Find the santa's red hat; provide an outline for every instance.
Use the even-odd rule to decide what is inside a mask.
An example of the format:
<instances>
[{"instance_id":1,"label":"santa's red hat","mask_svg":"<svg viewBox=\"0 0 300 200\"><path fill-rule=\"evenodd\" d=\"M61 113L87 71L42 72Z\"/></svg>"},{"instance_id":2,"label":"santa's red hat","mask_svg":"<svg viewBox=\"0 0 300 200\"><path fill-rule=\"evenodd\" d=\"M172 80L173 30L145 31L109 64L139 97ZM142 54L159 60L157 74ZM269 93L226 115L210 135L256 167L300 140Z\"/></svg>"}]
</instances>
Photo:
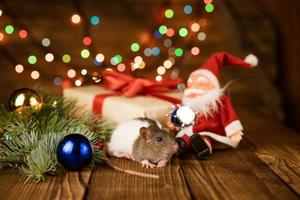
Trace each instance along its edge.
<instances>
[{"instance_id":1,"label":"santa's red hat","mask_svg":"<svg viewBox=\"0 0 300 200\"><path fill-rule=\"evenodd\" d=\"M252 54L247 55L244 60L234 56L226 52L216 52L209 57L202 66L201 68L193 72L192 74L196 73L197 74L202 74L208 78L212 83L215 87L220 88L219 81L219 80L221 76L220 72L222 67L228 66L232 66L244 68L250 68L254 67L258 64L258 60L257 57Z\"/></svg>"}]
</instances>

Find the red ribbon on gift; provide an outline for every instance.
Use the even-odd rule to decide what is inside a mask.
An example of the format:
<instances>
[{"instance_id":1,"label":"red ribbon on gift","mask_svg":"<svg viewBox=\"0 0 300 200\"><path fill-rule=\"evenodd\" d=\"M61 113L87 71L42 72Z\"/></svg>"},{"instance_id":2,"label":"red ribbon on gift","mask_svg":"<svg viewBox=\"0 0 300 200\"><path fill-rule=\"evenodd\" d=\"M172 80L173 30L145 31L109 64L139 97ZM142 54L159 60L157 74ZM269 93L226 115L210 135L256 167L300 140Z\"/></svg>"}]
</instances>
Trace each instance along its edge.
<instances>
[{"instance_id":1,"label":"red ribbon on gift","mask_svg":"<svg viewBox=\"0 0 300 200\"><path fill-rule=\"evenodd\" d=\"M132 97L137 95L152 96L169 102L173 104L179 104L182 102L175 98L163 95L161 93L173 91L181 81L180 79L166 80L159 82L147 79L135 78L128 74L125 74L114 71L106 71L102 73L104 84L105 89L115 91L115 93L103 94L98 95L94 98L93 105L93 112L96 114L102 114L102 109L103 103L106 98L112 96L118 96L122 95L126 97Z\"/></svg>"}]
</instances>

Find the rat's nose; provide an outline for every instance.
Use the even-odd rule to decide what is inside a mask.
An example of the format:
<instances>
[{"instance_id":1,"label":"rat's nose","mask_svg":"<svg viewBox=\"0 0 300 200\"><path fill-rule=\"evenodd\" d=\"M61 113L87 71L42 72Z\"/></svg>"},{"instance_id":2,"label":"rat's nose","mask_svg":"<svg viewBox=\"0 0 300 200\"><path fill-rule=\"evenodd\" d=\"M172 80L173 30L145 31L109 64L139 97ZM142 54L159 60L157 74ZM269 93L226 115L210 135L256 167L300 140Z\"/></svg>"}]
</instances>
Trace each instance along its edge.
<instances>
[{"instance_id":1,"label":"rat's nose","mask_svg":"<svg viewBox=\"0 0 300 200\"><path fill-rule=\"evenodd\" d=\"M173 144L172 150L175 152L177 152L179 147L178 146L176 143L174 146Z\"/></svg>"}]
</instances>

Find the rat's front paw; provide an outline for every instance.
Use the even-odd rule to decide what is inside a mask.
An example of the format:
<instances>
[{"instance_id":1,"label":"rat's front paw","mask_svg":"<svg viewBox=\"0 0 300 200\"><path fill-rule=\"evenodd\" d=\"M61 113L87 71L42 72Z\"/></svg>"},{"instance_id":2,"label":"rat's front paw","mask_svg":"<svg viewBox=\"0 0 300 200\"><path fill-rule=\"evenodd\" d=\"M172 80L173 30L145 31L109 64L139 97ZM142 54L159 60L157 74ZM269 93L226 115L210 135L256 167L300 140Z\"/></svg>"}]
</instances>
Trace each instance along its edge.
<instances>
[{"instance_id":1,"label":"rat's front paw","mask_svg":"<svg viewBox=\"0 0 300 200\"><path fill-rule=\"evenodd\" d=\"M157 165L158 168L165 167L167 162L166 160L160 160Z\"/></svg>"},{"instance_id":2,"label":"rat's front paw","mask_svg":"<svg viewBox=\"0 0 300 200\"><path fill-rule=\"evenodd\" d=\"M151 163L147 160L143 160L142 162L141 160L142 167L150 168L154 168L155 166L155 165Z\"/></svg>"}]
</instances>

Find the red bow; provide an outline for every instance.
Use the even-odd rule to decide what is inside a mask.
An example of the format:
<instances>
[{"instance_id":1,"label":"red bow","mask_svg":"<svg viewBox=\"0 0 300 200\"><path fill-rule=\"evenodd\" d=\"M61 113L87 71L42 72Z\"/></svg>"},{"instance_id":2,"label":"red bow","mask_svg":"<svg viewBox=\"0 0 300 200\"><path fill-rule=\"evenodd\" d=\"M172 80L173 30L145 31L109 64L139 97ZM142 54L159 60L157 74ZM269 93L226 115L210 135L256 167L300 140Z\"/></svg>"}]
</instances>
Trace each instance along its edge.
<instances>
[{"instance_id":1,"label":"red bow","mask_svg":"<svg viewBox=\"0 0 300 200\"><path fill-rule=\"evenodd\" d=\"M102 74L103 76L105 88L109 90L121 91L124 96L128 97L132 97L138 94L151 94L167 92L174 90L181 81L179 78L171 80L167 80L158 82L156 81L138 78L135 78L128 74L125 74L114 71L104 71Z\"/></svg>"}]
</instances>

